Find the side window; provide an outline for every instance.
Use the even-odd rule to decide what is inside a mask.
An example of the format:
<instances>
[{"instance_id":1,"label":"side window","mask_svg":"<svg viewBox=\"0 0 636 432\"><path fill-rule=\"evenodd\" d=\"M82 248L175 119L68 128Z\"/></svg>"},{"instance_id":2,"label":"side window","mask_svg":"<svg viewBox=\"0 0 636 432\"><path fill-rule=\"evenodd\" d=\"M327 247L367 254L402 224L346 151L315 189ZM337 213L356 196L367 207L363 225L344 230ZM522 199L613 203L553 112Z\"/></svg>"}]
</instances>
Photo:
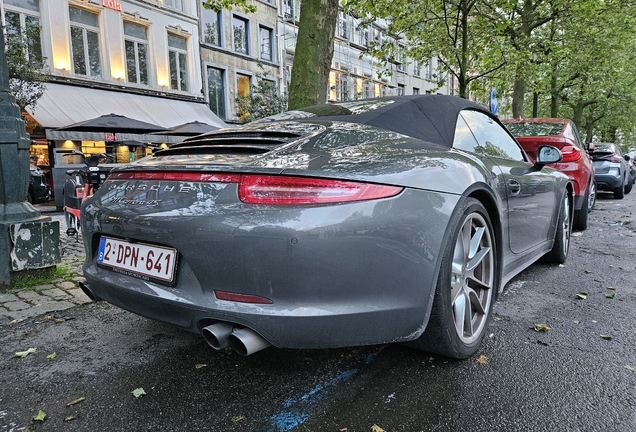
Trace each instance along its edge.
<instances>
[{"instance_id":1,"label":"side window","mask_svg":"<svg viewBox=\"0 0 636 432\"><path fill-rule=\"evenodd\" d=\"M474 152L490 156L515 160L520 161L526 161L525 156L521 148L515 140L509 135L507 131L494 120L486 114L472 110L464 110L461 114L465 121L477 140L478 146Z\"/></svg>"},{"instance_id":2,"label":"side window","mask_svg":"<svg viewBox=\"0 0 636 432\"><path fill-rule=\"evenodd\" d=\"M586 147L583 141L582 140L577 128L576 125L572 124L573 133L578 144L581 149L585 149Z\"/></svg>"},{"instance_id":3,"label":"side window","mask_svg":"<svg viewBox=\"0 0 636 432\"><path fill-rule=\"evenodd\" d=\"M459 116L458 118L454 136L453 147L457 149L463 150L469 152L476 152L479 145L476 139L462 116Z\"/></svg>"}]
</instances>

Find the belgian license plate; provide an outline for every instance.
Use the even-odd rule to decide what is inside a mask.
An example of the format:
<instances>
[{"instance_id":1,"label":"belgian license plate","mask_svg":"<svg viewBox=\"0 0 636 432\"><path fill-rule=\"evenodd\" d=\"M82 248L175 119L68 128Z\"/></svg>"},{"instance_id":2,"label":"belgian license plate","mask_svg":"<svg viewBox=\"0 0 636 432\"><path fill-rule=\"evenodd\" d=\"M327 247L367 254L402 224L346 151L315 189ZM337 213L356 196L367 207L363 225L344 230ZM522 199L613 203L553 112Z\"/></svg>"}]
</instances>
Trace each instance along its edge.
<instances>
[{"instance_id":1,"label":"belgian license plate","mask_svg":"<svg viewBox=\"0 0 636 432\"><path fill-rule=\"evenodd\" d=\"M141 243L131 243L126 241L108 237L101 237L98 250L97 263L109 267L114 271L131 276L146 279L151 279L161 281L165 283L172 283L174 279L174 274L177 257L177 249Z\"/></svg>"}]
</instances>

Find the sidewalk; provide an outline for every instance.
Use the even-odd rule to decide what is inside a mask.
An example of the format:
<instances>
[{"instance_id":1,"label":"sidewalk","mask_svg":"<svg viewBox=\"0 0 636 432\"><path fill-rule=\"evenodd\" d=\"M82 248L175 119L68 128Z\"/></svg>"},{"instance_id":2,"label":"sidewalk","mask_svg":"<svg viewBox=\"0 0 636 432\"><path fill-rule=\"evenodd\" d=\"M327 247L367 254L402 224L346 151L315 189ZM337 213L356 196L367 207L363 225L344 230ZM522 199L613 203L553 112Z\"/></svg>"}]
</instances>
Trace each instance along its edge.
<instances>
[{"instance_id":1,"label":"sidewalk","mask_svg":"<svg viewBox=\"0 0 636 432\"><path fill-rule=\"evenodd\" d=\"M62 262L58 267L68 269L67 273L72 281L60 279L54 280L49 284L37 286L31 289L19 291L11 294L7 293L0 293L0 325L28 319L43 314L60 311L92 301L79 289L79 282L83 280L81 265L85 258L81 234L78 242L75 237L69 237L65 234L66 226L63 213L56 212L53 205L52 209L44 208L38 208L44 215L49 216L55 221L59 221L62 258Z\"/></svg>"}]
</instances>

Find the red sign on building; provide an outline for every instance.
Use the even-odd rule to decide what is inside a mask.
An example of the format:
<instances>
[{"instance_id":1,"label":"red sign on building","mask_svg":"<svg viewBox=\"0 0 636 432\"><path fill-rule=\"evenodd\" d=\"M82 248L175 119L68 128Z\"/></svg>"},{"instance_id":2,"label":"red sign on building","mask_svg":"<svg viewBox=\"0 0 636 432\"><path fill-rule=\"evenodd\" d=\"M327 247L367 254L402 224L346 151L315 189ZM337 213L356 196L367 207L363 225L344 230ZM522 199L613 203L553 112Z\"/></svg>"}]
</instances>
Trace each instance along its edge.
<instances>
[{"instance_id":1,"label":"red sign on building","mask_svg":"<svg viewBox=\"0 0 636 432\"><path fill-rule=\"evenodd\" d=\"M120 3L116 0L102 0L102 6L118 11L122 12L122 7Z\"/></svg>"}]
</instances>

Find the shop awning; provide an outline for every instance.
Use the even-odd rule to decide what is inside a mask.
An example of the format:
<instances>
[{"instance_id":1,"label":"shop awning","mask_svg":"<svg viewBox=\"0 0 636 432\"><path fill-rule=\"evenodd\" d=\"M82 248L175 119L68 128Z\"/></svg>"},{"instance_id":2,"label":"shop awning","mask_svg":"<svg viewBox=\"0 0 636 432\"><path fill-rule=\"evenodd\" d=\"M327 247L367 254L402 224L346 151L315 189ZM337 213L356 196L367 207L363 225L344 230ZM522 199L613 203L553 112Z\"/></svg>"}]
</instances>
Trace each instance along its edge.
<instances>
[{"instance_id":1,"label":"shop awning","mask_svg":"<svg viewBox=\"0 0 636 432\"><path fill-rule=\"evenodd\" d=\"M53 83L48 83L46 91L37 104L36 108L28 111L41 126L47 129L58 128L112 113L128 117L167 128L193 121L198 121L221 128L228 126L210 110L207 104L114 91L97 89Z\"/></svg>"}]
</instances>

